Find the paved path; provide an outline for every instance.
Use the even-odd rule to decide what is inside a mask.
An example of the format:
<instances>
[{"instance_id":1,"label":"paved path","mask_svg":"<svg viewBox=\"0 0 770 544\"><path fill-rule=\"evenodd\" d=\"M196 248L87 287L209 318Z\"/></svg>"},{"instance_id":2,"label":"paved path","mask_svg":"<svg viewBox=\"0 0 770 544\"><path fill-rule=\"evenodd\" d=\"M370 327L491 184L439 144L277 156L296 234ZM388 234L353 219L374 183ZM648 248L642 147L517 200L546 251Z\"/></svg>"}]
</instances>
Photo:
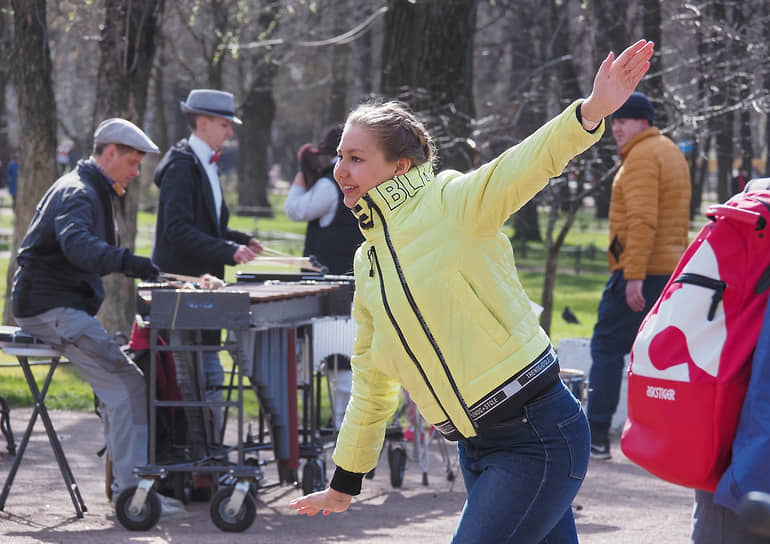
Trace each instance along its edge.
<instances>
[{"instance_id":1,"label":"paved path","mask_svg":"<svg viewBox=\"0 0 770 544\"><path fill-rule=\"evenodd\" d=\"M437 445L433 446L428 486L422 485L422 473L416 461L409 461L403 486L397 489L390 487L387 461L383 458L373 480L365 480L363 493L345 514L309 518L297 516L288 506L289 501L301 493L290 485L259 492L257 518L252 528L241 534L223 533L212 524L206 503L188 504L189 515L186 519L163 520L147 533L127 532L117 521L105 497L103 461L94 454L103 446L100 421L92 414L56 410L52 417L89 510L83 519L77 519L39 420L0 520L0 540L3 544L128 542L206 544L213 542L244 542L264 544L295 544L343 542L347 544L423 544L448 542L464 501L464 492L461 480L447 481L439 457ZM586 544L612 543L627 544L659 543L672 544L688 542L690 513L692 498L689 490L662 482L630 463L614 443L613 460L591 463L588 476L574 505L580 542ZM19 442L30 413L30 409L13 409L11 421ZM0 435L0 481L4 482L11 463ZM448 448L455 459L454 447Z\"/></svg>"}]
</instances>

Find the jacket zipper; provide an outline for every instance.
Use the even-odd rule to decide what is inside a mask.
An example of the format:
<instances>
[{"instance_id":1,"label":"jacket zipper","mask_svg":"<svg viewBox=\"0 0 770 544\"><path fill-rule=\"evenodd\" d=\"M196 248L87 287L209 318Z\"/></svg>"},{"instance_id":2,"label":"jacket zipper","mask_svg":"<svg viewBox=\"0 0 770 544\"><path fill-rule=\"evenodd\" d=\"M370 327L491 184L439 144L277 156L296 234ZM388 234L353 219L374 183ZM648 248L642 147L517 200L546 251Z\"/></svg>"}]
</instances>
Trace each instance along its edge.
<instances>
[{"instance_id":1,"label":"jacket zipper","mask_svg":"<svg viewBox=\"0 0 770 544\"><path fill-rule=\"evenodd\" d=\"M437 403L441 408L448 420L450 419L447 412L428 379L424 370L420 364L416 356L412 351L407 342L405 337L392 312L388 302L381 270L377 257L375 247L372 245L368 251L368 255L370 262L370 277L374 276L374 267L376 266L379 279L380 290L384 308L406 352L417 368L424 381Z\"/></svg>"},{"instance_id":2,"label":"jacket zipper","mask_svg":"<svg viewBox=\"0 0 770 544\"><path fill-rule=\"evenodd\" d=\"M372 210L376 211L382 223L387 246L397 272L399 280L410 307L439 360L446 376L463 410L474 429L478 430L478 426L472 417L469 409L461 394L457 385L451 374L445 359L433 335L423 317L412 295L407 283L396 252L389 234L389 230L383 214L379 208L373 201L369 195L364 195L364 199ZM451 421L447 411L443 406L418 361L408 345L386 301L386 295L384 282L374 246L372 245L369 251L370 264L373 261L377 268L381 292L386 311L405 349L418 369L422 377L435 399L446 415L448 420ZM370 276L374 273L370 265Z\"/></svg>"},{"instance_id":3,"label":"jacket zipper","mask_svg":"<svg viewBox=\"0 0 770 544\"><path fill-rule=\"evenodd\" d=\"M718 305L727 286L726 282L698 274L694 273L682 273L673 281L676 283L697 285L714 291L708 313L707 317L708 321L712 321L714 317Z\"/></svg>"}]
</instances>

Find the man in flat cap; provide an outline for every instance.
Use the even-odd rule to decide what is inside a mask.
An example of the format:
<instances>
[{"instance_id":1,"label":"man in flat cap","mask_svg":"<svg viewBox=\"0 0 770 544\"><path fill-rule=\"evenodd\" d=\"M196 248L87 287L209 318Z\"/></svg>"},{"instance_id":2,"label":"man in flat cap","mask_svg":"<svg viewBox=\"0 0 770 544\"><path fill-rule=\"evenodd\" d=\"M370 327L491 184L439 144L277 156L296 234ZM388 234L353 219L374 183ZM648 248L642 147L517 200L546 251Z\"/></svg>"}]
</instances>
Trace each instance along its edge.
<instances>
[{"instance_id":1,"label":"man in flat cap","mask_svg":"<svg viewBox=\"0 0 770 544\"><path fill-rule=\"evenodd\" d=\"M124 194L129 183L138 176L140 164L146 153L158 153L158 148L142 130L126 119L112 118L104 121L96 128L92 156L86 160L79 161L75 169L57 179L40 201L16 257L18 266L12 285L12 312L19 326L61 352L90 384L105 407L108 424L105 429L107 449L113 463L114 497L121 491L137 483L132 469L147 462L147 423L145 382L141 372L94 317L102 304L105 294L101 276L116 272L145 280L156 279L159 271L149 258L136 255L119 245L117 227L113 214L113 203ZM162 499L162 513L171 513L177 506Z\"/></svg>"},{"instance_id":2,"label":"man in flat cap","mask_svg":"<svg viewBox=\"0 0 770 544\"><path fill-rule=\"evenodd\" d=\"M636 91L611 117L611 126L621 164L613 180L609 216L609 239L608 258L611 274L598 307L598 316L591 342L592 365L589 376L589 394L587 412L591 430L591 457L595 459L610 459L609 430L619 399L625 356L630 351L641 322L659 296L688 244L691 186L688 162L675 143L654 126L654 108L647 96Z\"/></svg>"},{"instance_id":3,"label":"man in flat cap","mask_svg":"<svg viewBox=\"0 0 770 544\"><path fill-rule=\"evenodd\" d=\"M208 89L195 89L190 92L186 101L179 103L192 133L172 146L159 163L155 172L155 183L160 188L153 258L163 272L197 276L208 274L224 279L225 266L250 262L262 249L260 242L249 234L228 228L229 211L224 199L217 163L222 144L233 135L233 124L241 124L234 111L234 99L232 93ZM203 352L203 373L205 380L203 396L206 400L217 401L222 399L221 385L224 381L224 373L216 351ZM204 344L220 344L219 331L204 331ZM177 364L178 373L186 373L185 365L178 359ZM214 427L219 420L214 409ZM183 353L175 358L185 360Z\"/></svg>"}]
</instances>

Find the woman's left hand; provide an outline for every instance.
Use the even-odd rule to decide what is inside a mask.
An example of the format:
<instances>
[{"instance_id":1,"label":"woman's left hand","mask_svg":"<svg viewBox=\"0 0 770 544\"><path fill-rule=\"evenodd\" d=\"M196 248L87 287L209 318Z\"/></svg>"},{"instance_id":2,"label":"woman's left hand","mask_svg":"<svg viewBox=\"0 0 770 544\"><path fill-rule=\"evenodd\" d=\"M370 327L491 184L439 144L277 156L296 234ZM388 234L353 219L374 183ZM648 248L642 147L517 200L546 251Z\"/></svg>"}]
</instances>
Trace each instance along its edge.
<instances>
[{"instance_id":1,"label":"woman's left hand","mask_svg":"<svg viewBox=\"0 0 770 544\"><path fill-rule=\"evenodd\" d=\"M616 59L611 51L607 57L602 63L595 77L592 93L581 105L581 114L584 120L598 122L615 111L624 104L648 70L650 65L649 61L654 52L654 43L646 40L641 40L625 49Z\"/></svg>"}]
</instances>

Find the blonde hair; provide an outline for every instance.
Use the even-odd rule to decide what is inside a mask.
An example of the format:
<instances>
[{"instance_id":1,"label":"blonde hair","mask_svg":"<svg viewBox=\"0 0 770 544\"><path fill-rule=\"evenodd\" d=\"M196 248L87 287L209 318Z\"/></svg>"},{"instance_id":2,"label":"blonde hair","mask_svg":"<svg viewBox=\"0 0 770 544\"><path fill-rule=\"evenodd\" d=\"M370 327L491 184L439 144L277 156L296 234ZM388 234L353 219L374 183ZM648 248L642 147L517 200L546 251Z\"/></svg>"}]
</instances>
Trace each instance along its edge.
<instances>
[{"instance_id":1,"label":"blonde hair","mask_svg":"<svg viewBox=\"0 0 770 544\"><path fill-rule=\"evenodd\" d=\"M436 148L432 138L423 124L414 115L404 103L396 101L374 101L360 105L349 114L346 121L346 125L356 125L368 130L379 143L387 160L392 161L402 158L408 158L414 167L428 162L434 167L437 159Z\"/></svg>"}]
</instances>

